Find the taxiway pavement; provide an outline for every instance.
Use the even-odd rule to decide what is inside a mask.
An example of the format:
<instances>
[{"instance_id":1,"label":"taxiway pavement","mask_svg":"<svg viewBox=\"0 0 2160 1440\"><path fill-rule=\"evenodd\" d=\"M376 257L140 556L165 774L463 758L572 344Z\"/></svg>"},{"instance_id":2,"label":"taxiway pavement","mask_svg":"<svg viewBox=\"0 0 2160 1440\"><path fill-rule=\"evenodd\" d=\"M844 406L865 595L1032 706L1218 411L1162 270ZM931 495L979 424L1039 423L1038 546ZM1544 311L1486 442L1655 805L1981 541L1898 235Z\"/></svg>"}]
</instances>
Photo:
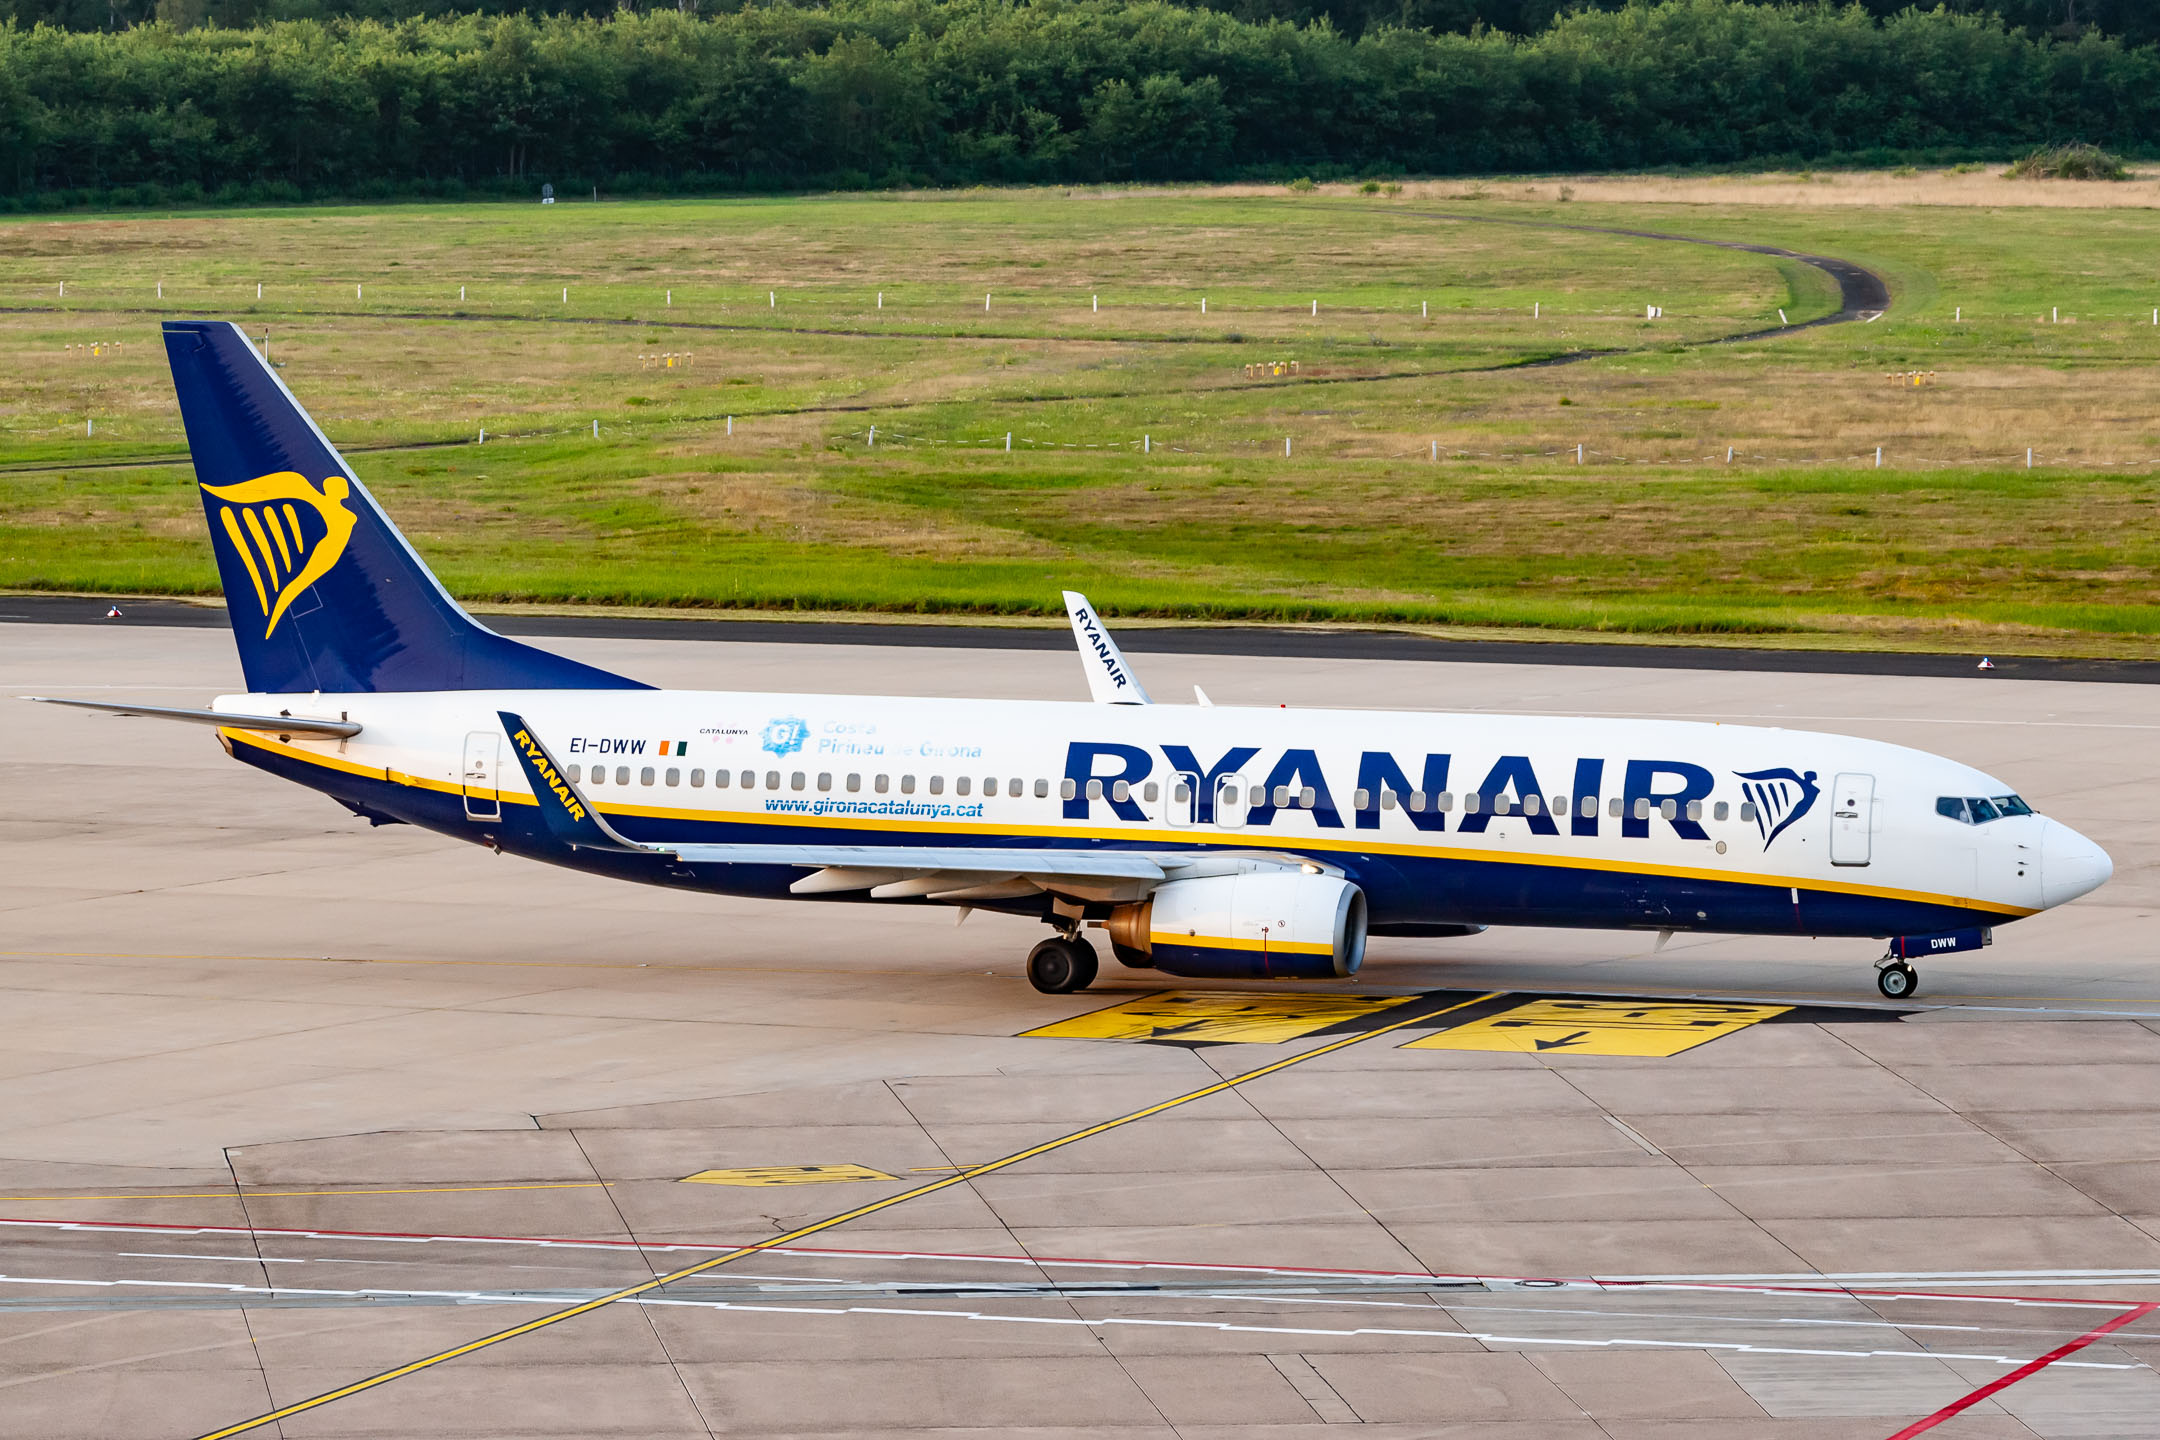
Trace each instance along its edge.
<instances>
[{"instance_id":1,"label":"taxiway pavement","mask_svg":"<svg viewBox=\"0 0 2160 1440\"><path fill-rule=\"evenodd\" d=\"M264 1425L259 1434L1291 1436L1349 1423L1392 1437L1887 1437L2018 1375L1927 1433L1943 1436L2150 1436L2160 1432L2160 1261L2160 956L2153 947L2157 716L2143 684L1150 654L1139 662L1159 699L1201 683L1217 701L1678 716L1847 730L1970 759L2110 849L2117 878L2086 901L2000 930L1995 947L1928 966L1920 1003L1889 1009L1873 995L1870 944L1531 932L1376 942L1362 984L1267 987L1181 983L1112 968L1089 994L1041 997L1020 974L1032 927L998 917L759 904L622 887L349 817L330 802L228 761L204 732L0 701L0 1098L0 1436L201 1436L781 1235L814 1232ZM576 638L559 648L666 685L1077 698L1085 690L1070 653ZM194 704L240 683L222 632L115 624L0 627L0 690ZM1619 1000L1726 1007L1730 1033L1667 1057L1447 1049L1449 1031L1532 1007ZM1107 1120L1189 1095L1168 1109L1080 1139Z\"/></svg>"}]
</instances>

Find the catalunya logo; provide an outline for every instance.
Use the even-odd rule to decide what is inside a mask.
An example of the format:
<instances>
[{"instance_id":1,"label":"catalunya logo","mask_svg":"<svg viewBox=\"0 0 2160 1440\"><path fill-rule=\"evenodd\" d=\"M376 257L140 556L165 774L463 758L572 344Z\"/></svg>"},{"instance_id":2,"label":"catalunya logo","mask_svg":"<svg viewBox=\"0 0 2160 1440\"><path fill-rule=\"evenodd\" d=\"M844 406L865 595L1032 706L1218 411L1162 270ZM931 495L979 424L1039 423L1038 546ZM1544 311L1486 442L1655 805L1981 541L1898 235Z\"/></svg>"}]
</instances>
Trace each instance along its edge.
<instances>
[{"instance_id":1,"label":"catalunya logo","mask_svg":"<svg viewBox=\"0 0 2160 1440\"><path fill-rule=\"evenodd\" d=\"M344 503L350 492L350 482L339 474L328 477L319 491L300 474L288 470L229 485L200 487L215 500L219 524L248 574L266 622L266 639L294 600L333 567L344 552L357 519Z\"/></svg>"}]
</instances>

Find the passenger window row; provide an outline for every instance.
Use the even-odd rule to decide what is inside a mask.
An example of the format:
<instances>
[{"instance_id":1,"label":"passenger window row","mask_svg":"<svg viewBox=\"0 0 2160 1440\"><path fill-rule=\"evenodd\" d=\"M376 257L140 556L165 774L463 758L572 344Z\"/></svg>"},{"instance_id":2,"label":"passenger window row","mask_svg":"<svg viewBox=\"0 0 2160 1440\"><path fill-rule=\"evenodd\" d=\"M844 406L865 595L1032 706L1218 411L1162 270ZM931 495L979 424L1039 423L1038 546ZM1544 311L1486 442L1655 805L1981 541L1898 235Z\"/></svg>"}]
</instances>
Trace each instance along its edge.
<instances>
[{"instance_id":1,"label":"passenger window row","mask_svg":"<svg viewBox=\"0 0 2160 1440\"><path fill-rule=\"evenodd\" d=\"M845 793L862 793L867 777L870 793L887 794L894 790L894 777L884 773L869 777L857 772L838 777L832 772L817 772L813 778L809 772L753 771L711 771L710 784L717 789L738 788L748 790L833 792L837 780ZM680 767L667 767L663 773L655 767L646 766L635 769L635 784L680 787L686 775ZM1017 798L1026 793L1028 782L1018 777L1003 779L993 776L980 779L981 795L991 798L1002 793ZM568 768L570 781L599 787L611 783L608 766L571 764ZM953 794L967 797L975 792L975 777L962 776L952 779ZM625 787L633 783L633 767L615 766L612 773L612 784ZM687 784L694 789L708 785L708 772L702 767L687 770ZM897 778L897 792L906 795L917 792L917 776L905 773ZM927 777L927 793L937 795L946 793L947 778L941 775ZM1046 798L1050 792L1049 781L1038 778L1031 783L1036 798Z\"/></svg>"},{"instance_id":2,"label":"passenger window row","mask_svg":"<svg viewBox=\"0 0 2160 1440\"><path fill-rule=\"evenodd\" d=\"M837 778L844 793L862 793L867 778L861 773L835 774L802 772L715 770L709 781L715 789L833 792ZM1513 802L1506 796L1464 792L1460 798L1463 814L1597 816L1598 796L1527 796ZM1223 784L1220 803L1310 810L1317 806L1316 788L1246 786ZM2032 813L2016 796L1989 799L1939 799L1938 813L1977 824L2007 814ZM1450 813L1458 803L1454 792L1399 792L1382 788L1377 797L1379 809ZM1136 797L1151 805L1160 798L1161 786L1151 780L1135 787L1124 780L1086 782L1086 797L1124 803ZM989 777L980 780L981 795L1048 798L1050 781ZM568 766L570 781L596 786L633 784L633 766L608 766ZM680 767L636 767L637 785L681 787L686 774ZM1679 801L1638 798L1633 806L1635 819L1680 819ZM1732 809L1730 802L1690 800L1684 808L1687 820L1727 821ZM869 792L882 795L896 789L892 775L868 776ZM953 795L968 796L974 792L975 777L961 776L952 779ZM1362 788L1353 793L1354 809L1373 809L1374 793ZM1058 797L1071 801L1082 792L1070 777L1059 782ZM707 770L695 767L687 772L687 784L694 789L708 785ZM916 794L917 776L904 774L897 777L897 794ZM927 776L927 793L940 796L946 792L946 776ZM1174 804L1190 803L1189 781L1180 780L1173 788ZM1745 801L1738 806L1740 821L1754 822L1757 807ZM1623 817L1624 801L1614 796L1606 803L1610 817Z\"/></svg>"}]
</instances>

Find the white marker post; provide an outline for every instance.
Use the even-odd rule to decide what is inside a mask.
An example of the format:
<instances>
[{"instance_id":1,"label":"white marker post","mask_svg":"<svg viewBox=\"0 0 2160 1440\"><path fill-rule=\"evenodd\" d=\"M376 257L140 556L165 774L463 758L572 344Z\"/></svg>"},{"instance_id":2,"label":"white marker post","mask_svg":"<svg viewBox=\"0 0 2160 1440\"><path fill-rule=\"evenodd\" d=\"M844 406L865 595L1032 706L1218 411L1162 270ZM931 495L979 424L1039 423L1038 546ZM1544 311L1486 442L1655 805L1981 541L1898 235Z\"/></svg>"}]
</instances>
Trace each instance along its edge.
<instances>
[{"instance_id":1,"label":"white marker post","mask_svg":"<svg viewBox=\"0 0 2160 1440\"><path fill-rule=\"evenodd\" d=\"M1729 446L1727 450L1726 459L1726 463L1730 464L1732 462L1734 453L1733 448Z\"/></svg>"},{"instance_id":2,"label":"white marker post","mask_svg":"<svg viewBox=\"0 0 2160 1440\"><path fill-rule=\"evenodd\" d=\"M1143 439L1143 454L1151 454L1151 435L1144 434Z\"/></svg>"},{"instance_id":3,"label":"white marker post","mask_svg":"<svg viewBox=\"0 0 2160 1440\"><path fill-rule=\"evenodd\" d=\"M1789 321L1782 306L1778 311L1781 324L1785 324L1789 325Z\"/></svg>"},{"instance_id":4,"label":"white marker post","mask_svg":"<svg viewBox=\"0 0 2160 1440\"><path fill-rule=\"evenodd\" d=\"M261 282L258 282L256 299L260 301L263 297L263 287Z\"/></svg>"},{"instance_id":5,"label":"white marker post","mask_svg":"<svg viewBox=\"0 0 2160 1440\"><path fill-rule=\"evenodd\" d=\"M776 309L776 292L768 291L769 309Z\"/></svg>"},{"instance_id":6,"label":"white marker post","mask_svg":"<svg viewBox=\"0 0 2160 1440\"><path fill-rule=\"evenodd\" d=\"M1583 463L1584 449L1583 444L1579 442L1576 448L1576 463L1579 465Z\"/></svg>"},{"instance_id":7,"label":"white marker post","mask_svg":"<svg viewBox=\"0 0 2160 1440\"><path fill-rule=\"evenodd\" d=\"M356 283L356 301L360 301L363 297L363 286Z\"/></svg>"},{"instance_id":8,"label":"white marker post","mask_svg":"<svg viewBox=\"0 0 2160 1440\"><path fill-rule=\"evenodd\" d=\"M1005 436L1004 445L1005 451L1009 453L1012 448L1012 432L1007 432Z\"/></svg>"},{"instance_id":9,"label":"white marker post","mask_svg":"<svg viewBox=\"0 0 2160 1440\"><path fill-rule=\"evenodd\" d=\"M485 427L481 427L479 431L478 439L477 443L481 445L485 445L486 435Z\"/></svg>"},{"instance_id":10,"label":"white marker post","mask_svg":"<svg viewBox=\"0 0 2160 1440\"><path fill-rule=\"evenodd\" d=\"M882 311L883 305L883 292L877 292L877 303L876 308Z\"/></svg>"},{"instance_id":11,"label":"white marker post","mask_svg":"<svg viewBox=\"0 0 2160 1440\"><path fill-rule=\"evenodd\" d=\"M1317 317L1317 300L1315 299L1312 303L1312 310L1311 312L1314 317Z\"/></svg>"},{"instance_id":12,"label":"white marker post","mask_svg":"<svg viewBox=\"0 0 2160 1440\"><path fill-rule=\"evenodd\" d=\"M874 447L875 441L876 427L874 424L869 427L867 446Z\"/></svg>"},{"instance_id":13,"label":"white marker post","mask_svg":"<svg viewBox=\"0 0 2160 1440\"><path fill-rule=\"evenodd\" d=\"M1421 318L1429 318L1429 301L1421 301Z\"/></svg>"},{"instance_id":14,"label":"white marker post","mask_svg":"<svg viewBox=\"0 0 2160 1440\"><path fill-rule=\"evenodd\" d=\"M986 292L984 308L987 313L991 308L991 295Z\"/></svg>"},{"instance_id":15,"label":"white marker post","mask_svg":"<svg viewBox=\"0 0 2160 1440\"><path fill-rule=\"evenodd\" d=\"M88 419L86 422L86 436L94 437L94 419Z\"/></svg>"},{"instance_id":16,"label":"white marker post","mask_svg":"<svg viewBox=\"0 0 2160 1440\"><path fill-rule=\"evenodd\" d=\"M1285 458L1291 457L1291 438L1286 436L1284 444L1284 454Z\"/></svg>"},{"instance_id":17,"label":"white marker post","mask_svg":"<svg viewBox=\"0 0 2160 1440\"><path fill-rule=\"evenodd\" d=\"M163 291L162 281L159 281L157 285L157 298L162 299L162 289ZM2156 315L2160 315L2160 312L2156 312Z\"/></svg>"},{"instance_id":18,"label":"white marker post","mask_svg":"<svg viewBox=\"0 0 2160 1440\"><path fill-rule=\"evenodd\" d=\"M2050 323L2059 323L2059 307L2051 307Z\"/></svg>"},{"instance_id":19,"label":"white marker post","mask_svg":"<svg viewBox=\"0 0 2160 1440\"><path fill-rule=\"evenodd\" d=\"M1437 463L1437 440L1430 442L1431 448L1431 460Z\"/></svg>"},{"instance_id":20,"label":"white marker post","mask_svg":"<svg viewBox=\"0 0 2160 1440\"><path fill-rule=\"evenodd\" d=\"M562 291L562 303L566 305L567 303L567 287L564 287Z\"/></svg>"},{"instance_id":21,"label":"white marker post","mask_svg":"<svg viewBox=\"0 0 2160 1440\"><path fill-rule=\"evenodd\" d=\"M1878 445L1875 450L1875 468L1881 468L1882 460L1882 447Z\"/></svg>"},{"instance_id":22,"label":"white marker post","mask_svg":"<svg viewBox=\"0 0 2160 1440\"><path fill-rule=\"evenodd\" d=\"M730 414L726 420L726 432L728 436L732 436L733 422L733 418Z\"/></svg>"},{"instance_id":23,"label":"white marker post","mask_svg":"<svg viewBox=\"0 0 2160 1440\"><path fill-rule=\"evenodd\" d=\"M1200 301L1200 313L1204 316L1207 312L1207 300L1203 296Z\"/></svg>"},{"instance_id":24,"label":"white marker post","mask_svg":"<svg viewBox=\"0 0 2160 1440\"><path fill-rule=\"evenodd\" d=\"M459 299L462 304L466 299L466 287L461 284Z\"/></svg>"},{"instance_id":25,"label":"white marker post","mask_svg":"<svg viewBox=\"0 0 2160 1440\"><path fill-rule=\"evenodd\" d=\"M2025 466L2029 471L2033 466L2033 450L2029 446L2026 451L2025 460L2026 462Z\"/></svg>"},{"instance_id":26,"label":"white marker post","mask_svg":"<svg viewBox=\"0 0 2160 1440\"><path fill-rule=\"evenodd\" d=\"M1955 307L1954 319L1954 323L1962 323L1962 306Z\"/></svg>"},{"instance_id":27,"label":"white marker post","mask_svg":"<svg viewBox=\"0 0 2160 1440\"><path fill-rule=\"evenodd\" d=\"M1091 313L1099 313L1099 294L1091 294Z\"/></svg>"},{"instance_id":28,"label":"white marker post","mask_svg":"<svg viewBox=\"0 0 2160 1440\"><path fill-rule=\"evenodd\" d=\"M665 306L671 309L672 303L672 289L665 290Z\"/></svg>"},{"instance_id":29,"label":"white marker post","mask_svg":"<svg viewBox=\"0 0 2160 1440\"><path fill-rule=\"evenodd\" d=\"M65 286L64 282L59 282L58 291L59 298L64 299L65 290Z\"/></svg>"},{"instance_id":30,"label":"white marker post","mask_svg":"<svg viewBox=\"0 0 2160 1440\"><path fill-rule=\"evenodd\" d=\"M592 423L592 434L595 439L599 439L599 423L596 418Z\"/></svg>"},{"instance_id":31,"label":"white marker post","mask_svg":"<svg viewBox=\"0 0 2160 1440\"><path fill-rule=\"evenodd\" d=\"M1539 302L1534 302L1533 311L1533 319L1541 319L1541 301Z\"/></svg>"}]
</instances>

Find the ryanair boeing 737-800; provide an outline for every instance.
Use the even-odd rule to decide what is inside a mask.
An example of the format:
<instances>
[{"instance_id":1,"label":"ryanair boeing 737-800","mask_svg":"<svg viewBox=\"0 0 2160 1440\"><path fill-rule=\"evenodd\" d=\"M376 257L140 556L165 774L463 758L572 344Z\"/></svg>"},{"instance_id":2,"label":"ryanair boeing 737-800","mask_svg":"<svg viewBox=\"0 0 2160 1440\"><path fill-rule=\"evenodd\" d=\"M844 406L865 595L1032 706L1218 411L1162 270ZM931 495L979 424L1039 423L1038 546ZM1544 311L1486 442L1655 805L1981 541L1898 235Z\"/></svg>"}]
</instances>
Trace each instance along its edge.
<instances>
[{"instance_id":1,"label":"ryanair boeing 737-800","mask_svg":"<svg viewBox=\"0 0 2160 1440\"><path fill-rule=\"evenodd\" d=\"M1462 935L1496 924L1889 939L1877 984L1892 999L1915 993L1914 957L1987 944L1994 926L2082 896L2110 878L2112 862L2091 840L2034 812L2010 785L1948 758L1873 741L1781 729L1631 720L1153 704L1089 606L1067 596L1094 700L1062 703L661 690L506 638L477 623L444 590L238 327L228 323L166 323L165 341L248 690L197 711L61 702L210 724L232 757L327 794L373 823L410 823L519 856L654 885L785 900L970 907L1036 917L1054 930L1029 955L1029 979L1047 993L1084 988L1097 975L1096 928L1122 964L1183 976L1328 978L1357 974L1369 935Z\"/></svg>"}]
</instances>

